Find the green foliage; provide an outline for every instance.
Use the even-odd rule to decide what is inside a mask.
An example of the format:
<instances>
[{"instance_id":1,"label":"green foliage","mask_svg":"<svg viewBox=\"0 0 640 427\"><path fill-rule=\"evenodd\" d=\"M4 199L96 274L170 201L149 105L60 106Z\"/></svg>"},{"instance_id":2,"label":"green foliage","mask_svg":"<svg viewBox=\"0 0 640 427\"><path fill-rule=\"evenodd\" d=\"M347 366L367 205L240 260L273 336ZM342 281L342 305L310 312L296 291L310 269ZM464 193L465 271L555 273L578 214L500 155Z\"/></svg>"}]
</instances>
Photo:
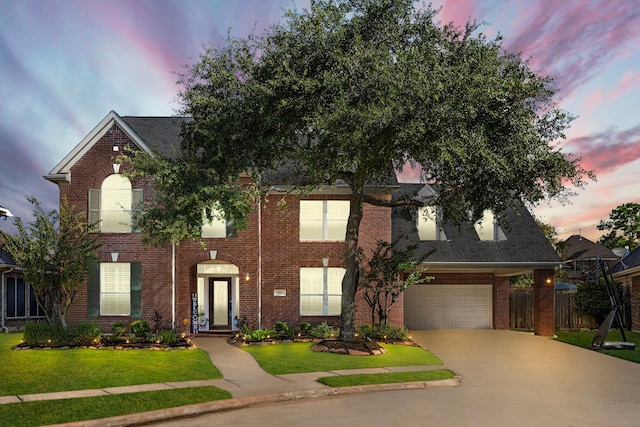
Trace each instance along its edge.
<instances>
[{"instance_id":1,"label":"green foliage","mask_svg":"<svg viewBox=\"0 0 640 427\"><path fill-rule=\"evenodd\" d=\"M286 323L288 322L281 321L277 322L276 322L274 326L275 336L280 339L289 339L293 338L294 334L294 330Z\"/></svg>"},{"instance_id":2,"label":"green foliage","mask_svg":"<svg viewBox=\"0 0 640 427\"><path fill-rule=\"evenodd\" d=\"M86 346L93 345L100 339L102 332L98 324L91 322L82 322L70 325L68 328L64 328L60 323L54 323L39 321L30 321L26 323L24 333L24 343L29 346L40 347Z\"/></svg>"},{"instance_id":3,"label":"green foliage","mask_svg":"<svg viewBox=\"0 0 640 427\"><path fill-rule=\"evenodd\" d=\"M75 208L63 200L58 211L45 212L38 201L33 197L27 199L34 207L34 221L25 225L20 218L16 218L15 225L18 231L16 235L0 232L5 240L5 248L12 256L23 272L25 280L33 288L37 302L51 323L59 322L63 327L67 328L66 315L77 293L79 284L86 279L88 267L98 261L97 249L101 247L95 236L91 234L83 215L75 212Z\"/></svg>"},{"instance_id":4,"label":"green foliage","mask_svg":"<svg viewBox=\"0 0 640 427\"><path fill-rule=\"evenodd\" d=\"M138 338L145 338L149 334L150 330L148 322L144 320L135 320L130 325L130 330L133 335Z\"/></svg>"},{"instance_id":5,"label":"green foliage","mask_svg":"<svg viewBox=\"0 0 640 427\"><path fill-rule=\"evenodd\" d=\"M286 12L284 21L261 34L241 39L230 38L224 46L206 48L195 63L179 76L181 113L191 118L183 127L183 144L172 159L141 154L129 157L135 175L153 178L156 198L148 201L140 222L145 240L157 243L199 238L203 214L210 216L215 205L240 226L245 225L259 189L268 186L271 172L286 164L291 184L305 182L302 192L341 180L351 189L352 207L345 242L345 274L342 297L341 334L348 340L354 335L358 232L364 203L385 204L365 191L365 186L387 184L390 167L401 170L406 164L421 165L427 179L439 184L438 194L419 202L411 197L392 202L396 205L440 205L449 220L478 219L487 208L499 214L509 207L538 202L546 198L567 196L568 186L583 187L585 176L594 176L562 152L558 143L573 117L555 106L553 79L535 74L524 59L503 49L501 36L489 41L474 22L459 28L439 23L436 9L407 0L317 0L307 10ZM254 185L240 184L245 173L253 179Z\"/></svg>"},{"instance_id":6,"label":"green foliage","mask_svg":"<svg viewBox=\"0 0 640 427\"><path fill-rule=\"evenodd\" d=\"M601 220L598 226L598 230L607 230L609 232L600 238L599 243L611 249L618 247L627 247L632 252L640 243L640 204L636 203L627 203L617 207L611 211L608 221Z\"/></svg>"},{"instance_id":7,"label":"green foliage","mask_svg":"<svg viewBox=\"0 0 640 427\"><path fill-rule=\"evenodd\" d=\"M276 334L275 330L271 329L256 329L251 332L249 336L251 341L262 341L275 338Z\"/></svg>"},{"instance_id":8,"label":"green foliage","mask_svg":"<svg viewBox=\"0 0 640 427\"><path fill-rule=\"evenodd\" d=\"M337 338L339 335L339 331L335 329L330 325L325 322L314 326L309 330L309 335L314 338L328 339L329 338Z\"/></svg>"},{"instance_id":9,"label":"green foliage","mask_svg":"<svg viewBox=\"0 0 640 427\"><path fill-rule=\"evenodd\" d=\"M395 327L388 324L376 324L375 327L368 324L358 325L357 329L358 335L363 338L369 338L375 341L393 342L402 341L408 341L408 330L403 327Z\"/></svg>"},{"instance_id":10,"label":"green foliage","mask_svg":"<svg viewBox=\"0 0 640 427\"><path fill-rule=\"evenodd\" d=\"M384 373L378 374L363 374L341 375L335 375L328 377L321 377L316 381L331 387L346 387L377 384L399 383L421 381L434 381L447 379L451 378L455 375L452 371L444 369L433 369L435 370Z\"/></svg>"},{"instance_id":11,"label":"green foliage","mask_svg":"<svg viewBox=\"0 0 640 427\"><path fill-rule=\"evenodd\" d=\"M301 334L305 336L309 336L312 328L312 324L309 322L300 322L299 327Z\"/></svg>"},{"instance_id":12,"label":"green foliage","mask_svg":"<svg viewBox=\"0 0 640 427\"><path fill-rule=\"evenodd\" d=\"M430 253L425 254L420 257L414 255L416 246L411 246L403 250L397 248L398 242L390 243L383 241L379 241L369 257L364 256L363 251L359 251L358 256L361 267L359 285L363 290L363 297L371 310L371 325L378 323L386 324L390 310L400 296L408 286L421 284L432 280L432 276L427 276L423 269L419 268L420 264Z\"/></svg>"},{"instance_id":13,"label":"green foliage","mask_svg":"<svg viewBox=\"0 0 640 427\"><path fill-rule=\"evenodd\" d=\"M159 330L156 335L160 343L167 345L171 345L179 341L180 339L178 334L175 330L171 329L166 329L164 330Z\"/></svg>"},{"instance_id":14,"label":"green foliage","mask_svg":"<svg viewBox=\"0 0 640 427\"><path fill-rule=\"evenodd\" d=\"M574 311L578 314L584 314L591 315L596 321L600 325L612 309L612 306L606 286L603 280L596 282L586 282L578 284L574 304ZM613 283L617 288L619 296L622 296L622 286L618 283Z\"/></svg>"},{"instance_id":15,"label":"green foliage","mask_svg":"<svg viewBox=\"0 0 640 427\"><path fill-rule=\"evenodd\" d=\"M116 337L121 337L124 333L126 329L124 322L114 322L110 324L112 334Z\"/></svg>"},{"instance_id":16,"label":"green foliage","mask_svg":"<svg viewBox=\"0 0 640 427\"><path fill-rule=\"evenodd\" d=\"M532 288L534 284L534 278L533 273L528 273L520 275L510 277L510 287L515 288Z\"/></svg>"}]
</instances>

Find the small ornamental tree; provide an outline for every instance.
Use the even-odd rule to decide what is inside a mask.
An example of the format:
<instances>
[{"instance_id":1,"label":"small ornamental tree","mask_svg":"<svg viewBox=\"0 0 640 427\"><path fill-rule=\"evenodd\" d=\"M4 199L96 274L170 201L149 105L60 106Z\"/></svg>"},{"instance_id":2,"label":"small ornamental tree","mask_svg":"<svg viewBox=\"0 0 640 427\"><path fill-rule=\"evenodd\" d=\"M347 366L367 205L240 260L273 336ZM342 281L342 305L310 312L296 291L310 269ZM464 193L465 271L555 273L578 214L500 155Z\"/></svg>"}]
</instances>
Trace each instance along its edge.
<instances>
[{"instance_id":1,"label":"small ornamental tree","mask_svg":"<svg viewBox=\"0 0 640 427\"><path fill-rule=\"evenodd\" d=\"M471 21L461 28L438 23L436 10L418 5L412 0L312 0L308 10L286 12L283 22L258 35L229 40L225 46L206 48L197 61L179 76L181 113L191 119L183 126L181 148L172 159L142 154L132 157L134 173L152 178L157 198L148 201L140 222L145 240L158 242L199 239L203 214L210 220L215 214L211 207L216 206L240 227L245 226L256 190L289 184L293 190L302 183L305 191L342 182L350 188L350 206L345 237L340 339L354 340L359 238L364 203L381 206L440 205L448 221L478 220L487 208L499 214L508 208L567 194L565 185L583 186L586 171L557 147L573 117L558 108L553 100L556 89L551 79L534 73L519 55L504 51L501 37L487 39ZM407 165L421 165L424 179L437 185L439 194L420 202L412 198L390 201L375 197L375 188L387 185L392 169L400 170ZM257 185L241 186L244 178Z\"/></svg>"},{"instance_id":2,"label":"small ornamental tree","mask_svg":"<svg viewBox=\"0 0 640 427\"><path fill-rule=\"evenodd\" d=\"M66 330L67 326L66 316L78 289L78 285L86 279L89 265L98 262L97 250L101 245L90 232L82 214L77 213L64 200L60 207L60 211L45 212L36 198L27 198L34 207L34 221L25 225L19 217L14 221L18 232L14 235L3 232L5 247L22 271L26 282L33 288L37 303L43 311L48 321L52 323L59 322Z\"/></svg>"},{"instance_id":3,"label":"small ornamental tree","mask_svg":"<svg viewBox=\"0 0 640 427\"><path fill-rule=\"evenodd\" d=\"M362 290L362 297L371 310L371 325L375 328L377 324L383 327L387 324L389 313L399 296L411 285L416 285L429 281L433 278L425 275L424 270L419 267L421 262L428 254L424 256L418 261L412 260L415 247L411 247L405 251L399 252L394 250L395 245L384 241L378 241L376 247L369 258L364 257L362 249L358 250L361 267L360 272L359 286Z\"/></svg>"},{"instance_id":4,"label":"small ornamental tree","mask_svg":"<svg viewBox=\"0 0 640 427\"><path fill-rule=\"evenodd\" d=\"M586 282L578 284L574 302L574 311L580 315L585 314L590 315L594 318L598 325L602 323L613 308L606 286L603 280L595 282ZM620 283L614 281L613 285L617 288L618 294L621 298L623 295L623 290Z\"/></svg>"}]
</instances>

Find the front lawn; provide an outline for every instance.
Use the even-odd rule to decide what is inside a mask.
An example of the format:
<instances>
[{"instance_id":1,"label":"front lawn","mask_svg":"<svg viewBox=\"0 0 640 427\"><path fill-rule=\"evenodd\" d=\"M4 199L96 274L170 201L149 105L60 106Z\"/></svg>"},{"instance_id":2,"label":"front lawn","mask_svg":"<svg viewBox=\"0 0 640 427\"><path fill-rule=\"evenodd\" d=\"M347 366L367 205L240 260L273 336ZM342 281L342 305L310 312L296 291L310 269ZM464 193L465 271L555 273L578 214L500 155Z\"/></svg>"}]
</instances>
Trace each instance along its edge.
<instances>
[{"instance_id":1,"label":"front lawn","mask_svg":"<svg viewBox=\"0 0 640 427\"><path fill-rule=\"evenodd\" d=\"M399 345L384 345L388 352L384 354L372 356L353 356L323 352L315 352L310 350L314 343L300 343L281 344L258 346L260 345L245 346L240 348L250 352L263 369L273 375L351 369L422 365L443 365L442 361L431 353L419 347Z\"/></svg>"},{"instance_id":2,"label":"front lawn","mask_svg":"<svg viewBox=\"0 0 640 427\"><path fill-rule=\"evenodd\" d=\"M49 350L11 350L12 346L20 343L23 334L0 334L0 396L9 395L41 393L167 382L212 379L222 378L220 371L212 364L207 353L199 349L191 350L158 351L146 350L53 349Z\"/></svg>"},{"instance_id":3,"label":"front lawn","mask_svg":"<svg viewBox=\"0 0 640 427\"><path fill-rule=\"evenodd\" d=\"M640 363L640 333L634 332L630 332L624 331L628 341L636 344L636 350L597 350L599 352L623 359L631 361L636 363ZM592 340L597 331L581 332L558 331L556 332L557 340L563 342L585 348L589 348ZM619 330L611 330L607 336L606 341L623 341Z\"/></svg>"},{"instance_id":4,"label":"front lawn","mask_svg":"<svg viewBox=\"0 0 640 427\"><path fill-rule=\"evenodd\" d=\"M318 378L317 382L333 387L343 387L364 385L398 383L424 381L433 381L447 379L451 378L455 375L452 371L444 369L438 369L436 370L401 372L395 372L375 374L366 374L340 375Z\"/></svg>"},{"instance_id":5,"label":"front lawn","mask_svg":"<svg viewBox=\"0 0 640 427\"><path fill-rule=\"evenodd\" d=\"M97 419L187 405L231 398L231 394L216 387L196 387L148 392L120 394L94 397L17 403L0 405L0 425L8 427L28 427L64 423L82 420Z\"/></svg>"}]
</instances>

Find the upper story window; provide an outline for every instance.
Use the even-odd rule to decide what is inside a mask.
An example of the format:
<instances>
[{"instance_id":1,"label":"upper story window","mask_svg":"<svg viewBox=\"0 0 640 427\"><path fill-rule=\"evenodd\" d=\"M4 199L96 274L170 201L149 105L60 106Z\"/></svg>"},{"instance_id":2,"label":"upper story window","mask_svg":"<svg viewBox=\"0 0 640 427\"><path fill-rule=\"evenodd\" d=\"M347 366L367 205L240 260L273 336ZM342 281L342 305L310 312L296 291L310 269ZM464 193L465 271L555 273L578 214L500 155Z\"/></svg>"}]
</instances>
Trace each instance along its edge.
<instances>
[{"instance_id":1,"label":"upper story window","mask_svg":"<svg viewBox=\"0 0 640 427\"><path fill-rule=\"evenodd\" d=\"M417 227L420 240L427 241L446 240L446 236L442 227L443 218L442 217L442 211L440 207L432 206L426 206L418 209Z\"/></svg>"},{"instance_id":2,"label":"upper story window","mask_svg":"<svg viewBox=\"0 0 640 427\"><path fill-rule=\"evenodd\" d=\"M345 240L347 222L349 214L350 204L349 200L302 200L300 203L300 240Z\"/></svg>"},{"instance_id":3,"label":"upper story window","mask_svg":"<svg viewBox=\"0 0 640 427\"><path fill-rule=\"evenodd\" d=\"M203 214L203 220L201 237L205 238L217 238L236 237L237 233L235 225L235 221L229 220L225 217L224 211L217 206L214 206L213 211L213 217L211 220L207 219L205 214Z\"/></svg>"},{"instance_id":4,"label":"upper story window","mask_svg":"<svg viewBox=\"0 0 640 427\"><path fill-rule=\"evenodd\" d=\"M499 241L506 240L506 236L500 227L498 223L494 213L490 210L485 210L482 218L474 224L475 229L477 234L481 241Z\"/></svg>"},{"instance_id":5,"label":"upper story window","mask_svg":"<svg viewBox=\"0 0 640 427\"><path fill-rule=\"evenodd\" d=\"M132 213L140 213L141 209L143 195L141 189L133 189L128 178L123 175L117 173L108 176L102 183L101 189L90 189L88 200L88 218L90 224L98 224L97 230L101 232L120 233L129 233L136 230L132 220Z\"/></svg>"}]
</instances>

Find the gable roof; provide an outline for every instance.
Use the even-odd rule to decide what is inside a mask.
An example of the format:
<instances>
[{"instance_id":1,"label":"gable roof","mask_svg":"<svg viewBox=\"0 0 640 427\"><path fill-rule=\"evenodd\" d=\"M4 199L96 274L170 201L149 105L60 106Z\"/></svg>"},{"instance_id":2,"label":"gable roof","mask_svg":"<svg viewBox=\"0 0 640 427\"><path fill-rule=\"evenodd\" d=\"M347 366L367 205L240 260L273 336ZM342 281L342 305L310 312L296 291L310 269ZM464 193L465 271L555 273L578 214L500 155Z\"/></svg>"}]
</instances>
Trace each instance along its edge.
<instances>
[{"instance_id":1,"label":"gable roof","mask_svg":"<svg viewBox=\"0 0 640 427\"><path fill-rule=\"evenodd\" d=\"M594 242L579 235L572 235L562 243L559 245L560 249L560 255L563 261L567 262L571 262L578 259L595 258L599 258L605 260L615 260L618 258L613 254L612 250L600 244Z\"/></svg>"},{"instance_id":2,"label":"gable roof","mask_svg":"<svg viewBox=\"0 0 640 427\"><path fill-rule=\"evenodd\" d=\"M640 270L640 246L639 246L628 254L628 255L622 258L620 262L611 268L611 273L626 273L630 270Z\"/></svg>"},{"instance_id":3,"label":"gable roof","mask_svg":"<svg viewBox=\"0 0 640 427\"><path fill-rule=\"evenodd\" d=\"M561 265L561 260L527 209L524 206L517 210L510 210L505 213L509 223L502 227L507 240L495 241L480 241L472 222L464 222L459 225L448 223L443 224L447 241L420 241L416 225L416 210L408 207L396 208L392 210L392 230L393 242L398 241L399 249L405 249L411 245L417 244L416 256L419 257L433 250L423 263L429 267L429 271L480 271L492 272L497 275L512 275L521 274L536 269L552 269ZM393 196L398 199L404 194L415 194L432 195L434 190L428 184L400 184L400 191Z\"/></svg>"},{"instance_id":4,"label":"gable roof","mask_svg":"<svg viewBox=\"0 0 640 427\"><path fill-rule=\"evenodd\" d=\"M0 247L0 269L6 269L17 268L16 264L11 255L2 247Z\"/></svg>"},{"instance_id":5,"label":"gable roof","mask_svg":"<svg viewBox=\"0 0 640 427\"><path fill-rule=\"evenodd\" d=\"M151 147L155 147L164 155L172 154L172 146L179 146L181 125L185 118L173 117L121 117L115 111L111 111L64 159L49 172L44 178L53 182L71 182L71 169L104 135L114 124L118 125L138 148L150 153Z\"/></svg>"}]
</instances>

